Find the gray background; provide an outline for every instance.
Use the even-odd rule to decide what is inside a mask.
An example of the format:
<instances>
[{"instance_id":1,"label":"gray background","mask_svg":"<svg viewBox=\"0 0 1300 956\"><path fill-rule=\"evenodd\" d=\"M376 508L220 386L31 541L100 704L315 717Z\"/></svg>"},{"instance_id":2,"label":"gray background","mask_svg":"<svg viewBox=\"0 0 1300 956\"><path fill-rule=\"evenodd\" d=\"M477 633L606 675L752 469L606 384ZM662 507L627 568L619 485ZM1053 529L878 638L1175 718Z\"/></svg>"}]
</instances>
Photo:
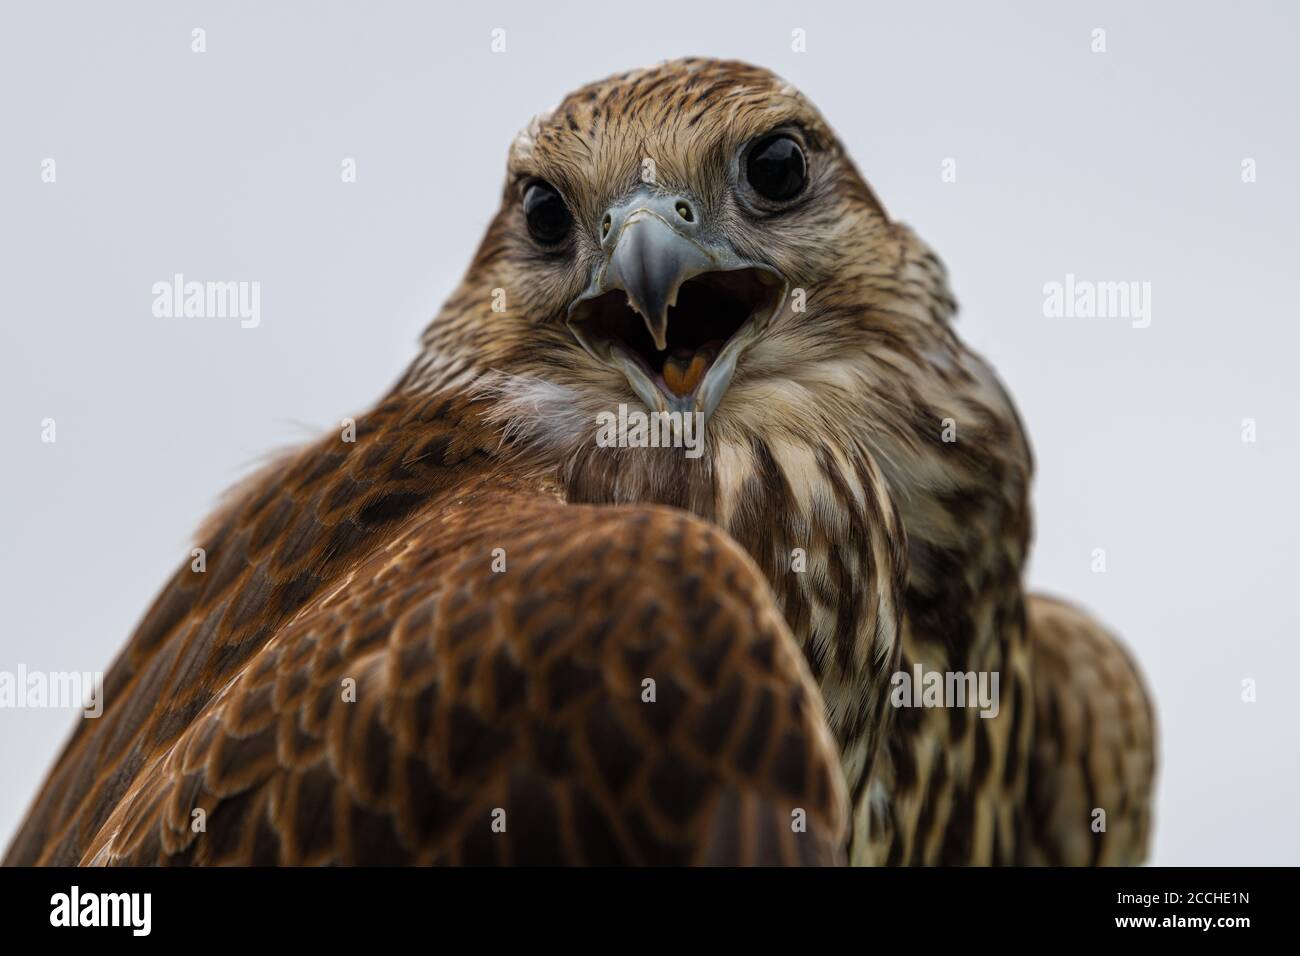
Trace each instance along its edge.
<instances>
[{"instance_id":1,"label":"gray background","mask_svg":"<svg viewBox=\"0 0 1300 956\"><path fill-rule=\"evenodd\" d=\"M1296 431L1298 148L1300 18L1294 4L949 4L656 3L475 3L471 12L396 3L6 3L0 24L0 260L4 296L0 353L0 669L103 669L189 546L188 535L223 490L270 450L301 440L376 399L412 355L417 334L458 279L498 200L509 139L532 116L584 81L675 55L742 57L777 70L819 104L893 214L913 225L947 261L962 309L959 331L997 366L1022 408L1038 457L1032 585L1080 599L1129 639L1156 693L1163 741L1155 863L1300 863L1296 609L1299 447ZM0 710L0 839L7 839L74 719L67 711ZM244 331L235 319L154 319L151 285L172 275L262 282L262 326ZM1069 273L1091 280L1152 282L1153 323L1043 317L1043 285ZM357 158L358 183L340 183L342 158ZM57 419L58 444L40 442L40 421ZM207 29L207 53L191 53L191 28ZM507 30L507 53L490 53L490 30ZM1107 30L1107 53L1089 52L1092 28ZM57 160L57 184L40 182L42 158ZM1258 161L1258 183L1241 182L1242 158ZM807 30L807 53L790 52L791 29ZM1244 417L1258 421L1258 442L1240 441ZM940 181L943 158L956 158L958 182ZM1241 702L1242 679L1258 681L1258 702ZM1106 549L1107 573L1090 571L1095 547Z\"/></svg>"}]
</instances>

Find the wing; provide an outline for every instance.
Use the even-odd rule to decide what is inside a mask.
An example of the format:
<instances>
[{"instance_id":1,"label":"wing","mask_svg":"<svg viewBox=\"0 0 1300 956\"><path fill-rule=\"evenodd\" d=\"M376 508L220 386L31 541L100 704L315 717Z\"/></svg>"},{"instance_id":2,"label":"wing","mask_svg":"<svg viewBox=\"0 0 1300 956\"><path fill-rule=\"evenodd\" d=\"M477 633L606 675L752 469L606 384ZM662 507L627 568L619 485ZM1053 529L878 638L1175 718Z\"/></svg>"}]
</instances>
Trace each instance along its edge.
<instances>
[{"instance_id":1,"label":"wing","mask_svg":"<svg viewBox=\"0 0 1300 956\"><path fill-rule=\"evenodd\" d=\"M577 507L483 480L444 507L424 512L331 590L302 608L209 703L176 741L141 772L88 847L84 860L98 864L167 863L241 864L838 863L847 834L846 794L817 689L758 569L732 540L712 526L669 508Z\"/></svg>"},{"instance_id":2,"label":"wing","mask_svg":"<svg viewBox=\"0 0 1300 956\"><path fill-rule=\"evenodd\" d=\"M1080 610L1051 598L1032 596L1027 601L1028 636L1034 701L1034 726L1030 757L1027 801L1021 843L1023 863L1055 865L1134 865L1146 859L1156 763L1154 712L1139 673L1118 640Z\"/></svg>"},{"instance_id":3,"label":"wing","mask_svg":"<svg viewBox=\"0 0 1300 956\"><path fill-rule=\"evenodd\" d=\"M395 393L355 422L355 434L339 433L277 460L239 487L201 529L196 540L206 555L204 562L185 562L163 589L105 676L102 717L79 721L3 859L6 865L74 865L137 777L174 743L211 701L305 605L333 589L356 563L383 545L421 507L434 507L472 476L484 474L498 439L483 429L465 399L437 394L413 397Z\"/></svg>"}]
</instances>

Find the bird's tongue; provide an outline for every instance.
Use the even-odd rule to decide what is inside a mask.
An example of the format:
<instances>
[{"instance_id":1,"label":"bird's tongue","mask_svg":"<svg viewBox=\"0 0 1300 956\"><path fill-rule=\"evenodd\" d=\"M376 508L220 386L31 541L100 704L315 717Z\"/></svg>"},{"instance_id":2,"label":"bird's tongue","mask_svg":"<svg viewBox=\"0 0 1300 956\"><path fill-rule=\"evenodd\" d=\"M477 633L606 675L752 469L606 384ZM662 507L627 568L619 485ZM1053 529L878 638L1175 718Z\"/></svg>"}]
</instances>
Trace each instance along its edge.
<instances>
[{"instance_id":1,"label":"bird's tongue","mask_svg":"<svg viewBox=\"0 0 1300 956\"><path fill-rule=\"evenodd\" d=\"M677 349L665 360L662 372L664 383L676 396L683 397L690 395L698 385L717 353L714 343L710 343L697 350Z\"/></svg>"}]
</instances>

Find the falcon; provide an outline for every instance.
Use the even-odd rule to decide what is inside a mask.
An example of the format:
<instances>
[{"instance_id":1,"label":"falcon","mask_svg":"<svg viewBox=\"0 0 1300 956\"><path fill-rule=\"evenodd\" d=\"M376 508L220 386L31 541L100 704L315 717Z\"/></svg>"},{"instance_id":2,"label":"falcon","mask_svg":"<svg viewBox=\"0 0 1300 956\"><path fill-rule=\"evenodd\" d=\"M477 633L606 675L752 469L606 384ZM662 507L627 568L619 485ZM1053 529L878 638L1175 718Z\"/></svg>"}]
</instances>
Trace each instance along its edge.
<instances>
[{"instance_id":1,"label":"falcon","mask_svg":"<svg viewBox=\"0 0 1300 956\"><path fill-rule=\"evenodd\" d=\"M1147 847L1155 756L1153 711L1134 663L1109 633L1073 605L1024 593L1032 455L1014 406L989 366L958 340L944 266L908 228L890 218L816 108L771 72L741 63L687 58L584 86L532 122L511 146L503 198L463 280L421 338L420 352L390 392L341 431L278 459L236 489L196 536L207 562L181 565L106 674L103 717L79 723L7 853L6 864L1123 864L1141 861ZM663 425L662 442L597 441L597 422L636 412ZM993 676L996 706L976 710L950 693ZM680 448L681 421L703 423L700 453ZM899 693L911 673L928 686Z\"/></svg>"}]
</instances>

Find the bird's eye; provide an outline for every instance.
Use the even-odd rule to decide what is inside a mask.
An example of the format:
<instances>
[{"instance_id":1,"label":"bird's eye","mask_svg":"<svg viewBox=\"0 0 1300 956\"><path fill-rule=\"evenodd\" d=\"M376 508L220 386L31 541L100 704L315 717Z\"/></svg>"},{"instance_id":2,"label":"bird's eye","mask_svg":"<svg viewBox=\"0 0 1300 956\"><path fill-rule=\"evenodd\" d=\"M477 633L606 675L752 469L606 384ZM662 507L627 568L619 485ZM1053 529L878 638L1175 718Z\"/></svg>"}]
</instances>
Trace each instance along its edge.
<instances>
[{"instance_id":1,"label":"bird's eye","mask_svg":"<svg viewBox=\"0 0 1300 956\"><path fill-rule=\"evenodd\" d=\"M780 202L793 198L805 187L807 169L804 154L798 142L788 135L776 134L762 139L749 151L746 163L746 175L750 185L761 197Z\"/></svg>"},{"instance_id":2,"label":"bird's eye","mask_svg":"<svg viewBox=\"0 0 1300 956\"><path fill-rule=\"evenodd\" d=\"M526 189L523 201L523 210L530 233L537 241L548 245L558 243L567 235L573 219L559 194L550 184L537 180Z\"/></svg>"}]
</instances>

